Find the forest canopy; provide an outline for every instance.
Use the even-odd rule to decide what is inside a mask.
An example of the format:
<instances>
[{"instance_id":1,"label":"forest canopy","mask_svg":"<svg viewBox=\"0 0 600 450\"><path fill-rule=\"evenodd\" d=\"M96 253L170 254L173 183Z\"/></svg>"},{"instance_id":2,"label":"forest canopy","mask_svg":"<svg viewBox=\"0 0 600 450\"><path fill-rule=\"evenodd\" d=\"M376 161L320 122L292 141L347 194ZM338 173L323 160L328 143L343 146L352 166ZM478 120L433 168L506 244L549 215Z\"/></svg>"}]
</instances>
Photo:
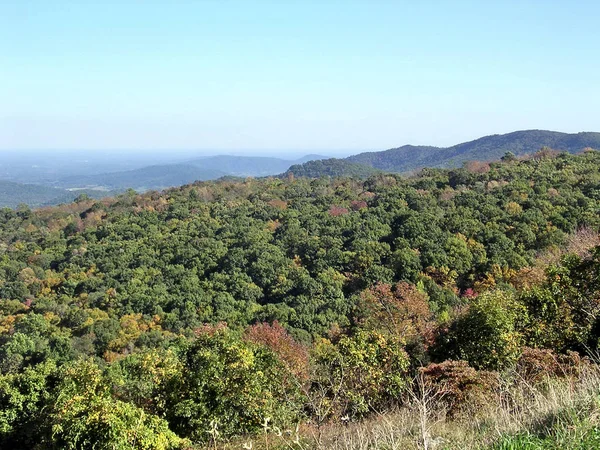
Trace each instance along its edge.
<instances>
[{"instance_id":1,"label":"forest canopy","mask_svg":"<svg viewBox=\"0 0 600 450\"><path fill-rule=\"evenodd\" d=\"M425 169L410 178L378 172L369 178L272 178L198 183L162 192L129 193L99 201L82 196L76 203L33 210L26 207L0 210L0 447L15 448L105 448L118 441L121 448L178 448L264 429L265 418L276 418L282 428L309 416L318 424L335 417L359 418L401 399L415 373L422 369L434 379L459 360L478 380L518 364L535 348L561 355L598 349L600 334L600 240L600 152L590 151L577 155L544 151L522 161L510 156L497 163L470 162L457 169Z\"/></svg>"}]
</instances>

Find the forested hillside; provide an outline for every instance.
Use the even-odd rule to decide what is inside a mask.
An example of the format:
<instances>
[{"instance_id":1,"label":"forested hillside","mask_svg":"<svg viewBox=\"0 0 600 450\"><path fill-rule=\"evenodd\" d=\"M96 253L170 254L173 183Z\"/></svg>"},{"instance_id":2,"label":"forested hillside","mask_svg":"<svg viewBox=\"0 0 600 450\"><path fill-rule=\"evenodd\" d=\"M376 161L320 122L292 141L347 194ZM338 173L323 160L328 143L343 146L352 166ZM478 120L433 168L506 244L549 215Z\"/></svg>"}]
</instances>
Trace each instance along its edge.
<instances>
[{"instance_id":1,"label":"forested hillside","mask_svg":"<svg viewBox=\"0 0 600 450\"><path fill-rule=\"evenodd\" d=\"M381 152L362 153L348 158L351 162L363 164L386 171L403 172L423 167L453 167L460 166L464 161L475 160L490 161L499 160L506 152L510 152L517 156L533 154L542 147L547 147L572 153L580 152L586 148L600 149L600 133L587 132L572 134L541 130L524 130L501 135L492 135L446 148L415 146L405 146Z\"/></svg>"},{"instance_id":2,"label":"forested hillside","mask_svg":"<svg viewBox=\"0 0 600 450\"><path fill-rule=\"evenodd\" d=\"M433 449L433 428L424 426L427 391L443 408L447 421L458 420L491 404L503 404L522 379L531 389L548 380L572 383L571 393L583 391L581 381L596 366L584 356L600 350L600 152L590 151L577 155L544 151L524 160L469 164L455 170L427 169L410 178L376 172L369 178L271 178L197 183L163 192L127 193L112 199L80 201L59 207L0 211L0 448L82 448L155 449L216 447L228 440L232 448L315 448L326 444L326 426L352 423L395 408L414 407L424 420L415 425L421 444ZM490 421L471 417L467 423L481 423L480 445L503 445ZM446 436L446 448L468 448ZM511 411L528 401L514 394ZM521 428L497 428L520 437Z\"/></svg>"},{"instance_id":3,"label":"forested hillside","mask_svg":"<svg viewBox=\"0 0 600 450\"><path fill-rule=\"evenodd\" d=\"M347 161L343 159L330 158L328 159L311 161L301 164L292 165L284 174L284 176L294 175L295 176L314 178L327 176L332 177L339 177L343 176L352 177L366 178L380 171L373 168L362 164L358 164Z\"/></svg>"},{"instance_id":4,"label":"forested hillside","mask_svg":"<svg viewBox=\"0 0 600 450\"><path fill-rule=\"evenodd\" d=\"M543 147L555 149L572 153L577 153L587 148L600 149L600 133L586 132L572 134L541 130L524 130L501 135L495 135L487 136L471 141L444 148L429 146L418 146L408 145L383 151L362 153L345 158L343 161L335 160L335 165L343 169L346 163L352 163L352 171L337 171L337 175L352 175L359 173L357 165L390 172L405 173L425 167L434 168L460 167L464 162L478 160L487 162L498 160L509 151L516 156L531 155ZM310 176L319 176L328 175L326 167L324 171L318 171L319 167L312 164L304 164L308 168L298 167L289 168L295 175L300 175L304 172L308 172ZM363 167L363 171L369 175L367 168ZM334 165L334 161L330 160L329 165Z\"/></svg>"}]
</instances>

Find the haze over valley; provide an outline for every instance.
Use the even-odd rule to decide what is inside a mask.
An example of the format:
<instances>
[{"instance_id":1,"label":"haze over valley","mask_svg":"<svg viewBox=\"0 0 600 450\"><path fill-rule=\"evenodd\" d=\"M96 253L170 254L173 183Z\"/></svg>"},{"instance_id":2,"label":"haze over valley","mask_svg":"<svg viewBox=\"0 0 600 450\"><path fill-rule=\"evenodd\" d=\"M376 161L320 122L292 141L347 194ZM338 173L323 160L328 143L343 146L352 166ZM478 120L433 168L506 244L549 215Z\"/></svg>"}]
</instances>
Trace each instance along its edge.
<instances>
[{"instance_id":1,"label":"haze over valley","mask_svg":"<svg viewBox=\"0 0 600 450\"><path fill-rule=\"evenodd\" d=\"M530 155L544 147L571 153L600 148L600 133L584 132L571 134L540 130L528 130L499 135L488 136L447 148L408 145L377 152L363 152L343 158L333 158L312 153L293 159L268 156L230 155L208 155L204 152L182 151L175 152L165 151L140 152L128 151L53 151L51 158L46 151L7 151L0 153L0 206L15 207L22 203L33 207L52 205L71 201L83 194L96 198L102 198L132 189L138 192L166 189L191 183L230 177L237 178L275 176L286 174L314 177L325 176L356 176L362 178L381 172L406 174L425 167L458 167L468 161L497 161L507 152L520 156Z\"/></svg>"}]
</instances>

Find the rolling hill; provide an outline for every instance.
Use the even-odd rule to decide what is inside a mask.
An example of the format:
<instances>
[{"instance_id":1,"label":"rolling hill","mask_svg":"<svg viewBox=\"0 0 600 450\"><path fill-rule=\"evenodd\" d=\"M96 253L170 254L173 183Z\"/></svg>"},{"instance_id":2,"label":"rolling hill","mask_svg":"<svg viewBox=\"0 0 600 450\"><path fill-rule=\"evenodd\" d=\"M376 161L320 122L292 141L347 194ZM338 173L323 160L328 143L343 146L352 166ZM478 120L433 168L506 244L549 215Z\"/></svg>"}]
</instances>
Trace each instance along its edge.
<instances>
[{"instance_id":1,"label":"rolling hill","mask_svg":"<svg viewBox=\"0 0 600 450\"><path fill-rule=\"evenodd\" d=\"M29 184L25 184L2 180L0 180L0 207L4 207L15 208L21 204L25 204L31 207L49 206L64 203L70 203L80 195L86 193L89 197L98 198L114 195L115 192L106 191L80 190L69 191L69 190Z\"/></svg>"},{"instance_id":2,"label":"rolling hill","mask_svg":"<svg viewBox=\"0 0 600 450\"><path fill-rule=\"evenodd\" d=\"M191 183L198 180L202 181L220 178L228 173L215 169L208 169L189 164L167 164L165 165L155 165L132 170L108 173L94 175L74 176L61 179L56 185L65 188L80 188L101 187L109 189L124 189L131 188L141 191L152 189L161 189Z\"/></svg>"},{"instance_id":3,"label":"rolling hill","mask_svg":"<svg viewBox=\"0 0 600 450\"><path fill-rule=\"evenodd\" d=\"M498 160L507 152L511 152L518 156L533 153L545 146L571 153L576 153L588 147L600 149L600 133L586 132L572 134L541 130L526 130L500 135L492 135L446 148L430 146L418 146L408 145L383 151L361 153L344 159L348 162L390 172L404 173L424 167L456 167L469 160L480 160L487 161ZM326 170L319 172L311 165L309 176L329 175ZM300 176L309 170L298 167L294 167L291 171L296 175ZM344 174L351 175L358 170L352 165L352 169Z\"/></svg>"},{"instance_id":4,"label":"rolling hill","mask_svg":"<svg viewBox=\"0 0 600 450\"><path fill-rule=\"evenodd\" d=\"M138 191L151 190L157 190L187 184L196 181L206 181L228 176L239 177L275 175L285 171L292 165L296 163L304 163L313 159L324 158L317 155L309 155L297 160L286 160L281 158L222 155L192 159L183 163L154 165L131 170L90 175L71 176L60 179L54 186L65 188L71 188L102 187L108 189L122 189L132 188Z\"/></svg>"},{"instance_id":5,"label":"rolling hill","mask_svg":"<svg viewBox=\"0 0 600 450\"><path fill-rule=\"evenodd\" d=\"M313 178L324 176L329 176L333 177L340 176L352 176L362 178L368 177L381 171L368 165L351 162L346 159L342 159L330 158L330 159L311 161L301 164L297 164L290 167L283 175L284 176L291 174L297 176Z\"/></svg>"}]
</instances>

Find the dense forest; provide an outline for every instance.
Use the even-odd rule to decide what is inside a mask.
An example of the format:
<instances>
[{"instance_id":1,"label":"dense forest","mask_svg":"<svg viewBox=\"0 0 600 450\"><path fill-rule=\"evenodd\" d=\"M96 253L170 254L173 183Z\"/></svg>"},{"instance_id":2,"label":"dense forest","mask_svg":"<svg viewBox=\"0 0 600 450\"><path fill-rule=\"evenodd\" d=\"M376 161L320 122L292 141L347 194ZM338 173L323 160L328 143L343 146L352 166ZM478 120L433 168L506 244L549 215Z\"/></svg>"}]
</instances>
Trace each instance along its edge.
<instances>
[{"instance_id":1,"label":"dense forest","mask_svg":"<svg viewBox=\"0 0 600 450\"><path fill-rule=\"evenodd\" d=\"M295 176L317 178L326 176L333 177L353 177L366 178L380 172L380 171L369 166L350 162L344 159L331 158L319 160L309 161L302 164L294 164L282 175L287 176L291 174Z\"/></svg>"},{"instance_id":2,"label":"dense forest","mask_svg":"<svg viewBox=\"0 0 600 450\"><path fill-rule=\"evenodd\" d=\"M436 392L449 420L463 418L467 407L480 408L505 394L507 384L524 379L529 387L551 379L580 380L600 348L600 152L590 151L575 155L544 150L522 160L509 153L499 163L470 162L457 169L424 169L410 178L376 172L366 179L293 177L202 182L162 192L128 193L100 201L82 197L75 203L33 210L26 207L0 210L0 447L38 449L164 449L227 445L237 448L315 448L327 440L321 432L331 423L350 425L410 404L420 405L421 417L428 417L425 392ZM421 423L421 448L434 448L430 430ZM500 445L493 430L481 447Z\"/></svg>"}]
</instances>

